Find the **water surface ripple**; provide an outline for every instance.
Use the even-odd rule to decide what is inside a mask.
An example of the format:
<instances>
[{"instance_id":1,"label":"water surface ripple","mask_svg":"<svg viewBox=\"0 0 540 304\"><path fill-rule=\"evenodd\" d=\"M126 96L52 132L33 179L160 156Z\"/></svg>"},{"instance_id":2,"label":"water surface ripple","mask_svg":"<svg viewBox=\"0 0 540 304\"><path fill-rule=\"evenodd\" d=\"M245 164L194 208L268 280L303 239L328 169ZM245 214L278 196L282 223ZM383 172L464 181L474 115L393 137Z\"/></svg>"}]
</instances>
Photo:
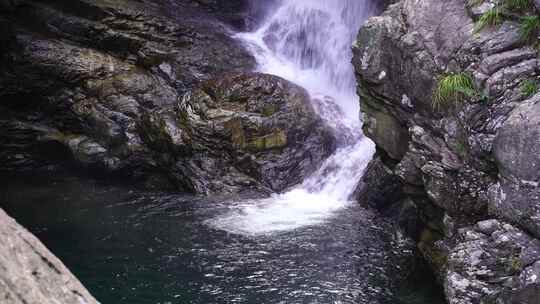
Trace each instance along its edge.
<instances>
[{"instance_id":1,"label":"water surface ripple","mask_svg":"<svg viewBox=\"0 0 540 304\"><path fill-rule=\"evenodd\" d=\"M291 303L402 303L398 291L403 287L393 280L410 262L404 258L397 259L396 255L408 257L407 247L399 247L392 241L391 226L386 220L354 203L340 210L323 225L308 225L292 230L254 236L229 233L206 225L205 221L227 213L235 199L221 198L207 199L159 193L142 193L126 188L114 187L89 179L60 179L53 181L12 178L3 184L10 186L0 191L0 207L4 208L39 237L81 280L102 303Z\"/></svg>"}]
</instances>

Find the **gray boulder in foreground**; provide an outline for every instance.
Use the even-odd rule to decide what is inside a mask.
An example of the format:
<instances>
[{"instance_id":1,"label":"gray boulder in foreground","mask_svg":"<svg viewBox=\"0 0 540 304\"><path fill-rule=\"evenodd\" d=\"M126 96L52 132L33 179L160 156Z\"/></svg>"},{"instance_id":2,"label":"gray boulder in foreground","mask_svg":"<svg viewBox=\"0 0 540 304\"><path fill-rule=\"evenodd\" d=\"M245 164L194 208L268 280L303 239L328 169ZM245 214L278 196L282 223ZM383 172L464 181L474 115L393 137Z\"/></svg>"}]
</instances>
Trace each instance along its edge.
<instances>
[{"instance_id":1,"label":"gray boulder in foreground","mask_svg":"<svg viewBox=\"0 0 540 304\"><path fill-rule=\"evenodd\" d=\"M63 264L60 260L56 257L33 235L0 209L0 304L17 304L21 303L30 304L60 303L65 304L75 303L80 304L87 304L98 303L79 281Z\"/></svg>"}]
</instances>

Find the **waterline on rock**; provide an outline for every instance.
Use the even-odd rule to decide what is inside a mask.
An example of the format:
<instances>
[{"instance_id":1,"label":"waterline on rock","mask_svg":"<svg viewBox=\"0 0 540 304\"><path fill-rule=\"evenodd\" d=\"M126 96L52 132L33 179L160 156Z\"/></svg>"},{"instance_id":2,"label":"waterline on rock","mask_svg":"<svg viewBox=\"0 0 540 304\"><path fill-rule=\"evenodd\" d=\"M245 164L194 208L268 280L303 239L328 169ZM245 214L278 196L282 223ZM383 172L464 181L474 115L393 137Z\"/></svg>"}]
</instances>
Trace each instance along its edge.
<instances>
[{"instance_id":1,"label":"waterline on rock","mask_svg":"<svg viewBox=\"0 0 540 304\"><path fill-rule=\"evenodd\" d=\"M351 45L361 24L373 11L369 0L341 0L335 1L319 0L297 1L281 1L273 14L270 14L260 28L254 32L237 34L237 38L244 42L255 57L259 65L258 71L279 76L302 86L310 93L314 107L319 115L334 129L339 146L336 152L323 163L321 167L301 184L286 193L276 194L266 199L244 201L232 204L228 213L208 221L209 226L237 234L253 235L284 231L322 223L337 211L351 204L350 197L375 151L375 145L362 135L359 117L359 101L355 91L356 84L351 62Z\"/></svg>"}]
</instances>

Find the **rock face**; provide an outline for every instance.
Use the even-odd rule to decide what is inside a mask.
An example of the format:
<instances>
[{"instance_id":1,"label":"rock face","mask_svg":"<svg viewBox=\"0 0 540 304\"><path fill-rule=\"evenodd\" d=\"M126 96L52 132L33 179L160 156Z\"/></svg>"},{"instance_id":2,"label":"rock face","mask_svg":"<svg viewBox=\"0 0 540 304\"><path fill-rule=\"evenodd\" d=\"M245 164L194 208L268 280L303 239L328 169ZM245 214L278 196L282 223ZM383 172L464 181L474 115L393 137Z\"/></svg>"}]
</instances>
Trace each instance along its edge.
<instances>
[{"instance_id":1,"label":"rock face","mask_svg":"<svg viewBox=\"0 0 540 304\"><path fill-rule=\"evenodd\" d=\"M335 148L331 129L325 125L313 109L308 94L301 88L275 76L254 73L232 75L205 82L183 97L175 109L158 110L143 116L139 129L143 142L157 153L161 163L160 167L170 168L175 180L185 182L184 186L198 193L223 193L229 191L239 192L246 189L259 187L279 191L299 182L316 168Z\"/></svg>"},{"instance_id":2,"label":"rock face","mask_svg":"<svg viewBox=\"0 0 540 304\"><path fill-rule=\"evenodd\" d=\"M94 304L98 303L62 263L34 236L8 216L4 211L0 208L0 237L2 241L0 245L0 288L0 301L4 304L35 304L42 303L85 304Z\"/></svg>"},{"instance_id":3,"label":"rock face","mask_svg":"<svg viewBox=\"0 0 540 304\"><path fill-rule=\"evenodd\" d=\"M508 14L500 25L479 27L478 22L487 2L470 7L460 0L439 1L435 0L418 1L402 0L388 7L383 15L371 18L362 28L354 47L354 59L365 122L364 132L378 145L378 156L365 176L378 176L376 186L359 189L359 200L384 207L397 202L406 218L399 221L408 224L407 231L413 231L420 250L436 271L445 287L449 303L538 303L540 299L538 280L540 276L538 242L540 235L540 172L538 168L540 160L540 96L537 92L540 70L538 53L534 46L537 34L525 39L520 28L521 16L535 16L539 13L532 7ZM474 83L474 92L461 92L461 98L439 106L434 96L440 82L446 75L468 75ZM410 219L416 219L415 228L411 229ZM389 201L382 201L380 197L387 197Z\"/></svg>"},{"instance_id":4,"label":"rock face","mask_svg":"<svg viewBox=\"0 0 540 304\"><path fill-rule=\"evenodd\" d=\"M231 29L246 27L237 21L244 20L250 11L247 1L203 1L185 0L133 1L62 0L48 1L2 0L0 4L0 22L3 33L0 39L0 128L0 171L41 170L54 170L64 165L75 166L130 178L147 186L205 193L216 192L235 192L246 185L254 188L280 190L296 182L309 171L331 148L317 152L307 152L313 145L330 140L325 132L311 136L325 127L313 115L303 92L282 80L259 75L231 76L254 69L255 61L239 42L231 38ZM295 125L285 123L286 118L299 118ZM297 143L301 140L309 140L304 149ZM237 88L231 79L237 79L242 83ZM226 147L225 156L218 150ZM244 87L251 95L240 92ZM199 83L211 80L203 86ZM211 139L204 136L218 136Z\"/></svg>"},{"instance_id":5,"label":"rock face","mask_svg":"<svg viewBox=\"0 0 540 304\"><path fill-rule=\"evenodd\" d=\"M475 303L536 303L540 297L540 278L538 274L540 270L540 240L531 237L514 226L493 219L479 222L472 227L459 228L455 236L456 244L448 253L447 270L444 283L450 304Z\"/></svg>"}]
</instances>

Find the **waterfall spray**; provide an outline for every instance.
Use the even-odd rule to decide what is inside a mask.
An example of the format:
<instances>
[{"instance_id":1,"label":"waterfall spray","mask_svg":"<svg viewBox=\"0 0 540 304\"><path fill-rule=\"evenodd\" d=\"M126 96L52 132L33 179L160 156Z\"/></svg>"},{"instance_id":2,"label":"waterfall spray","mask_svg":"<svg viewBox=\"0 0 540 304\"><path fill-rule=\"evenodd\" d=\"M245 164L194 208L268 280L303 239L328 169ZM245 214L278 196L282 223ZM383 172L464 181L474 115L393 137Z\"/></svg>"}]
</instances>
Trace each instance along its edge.
<instances>
[{"instance_id":1,"label":"waterfall spray","mask_svg":"<svg viewBox=\"0 0 540 304\"><path fill-rule=\"evenodd\" d=\"M282 0L277 3L273 13L269 14L259 28L253 32L237 34L237 38L243 41L256 58L261 72L279 76L303 86L310 94L315 108L320 116L333 128L340 141L340 146L335 153L324 162L321 167L301 184L286 193L276 194L267 199L246 201L235 204L230 212L211 221L212 226L235 233L248 234L257 234L294 229L302 226L320 223L337 211L351 203L350 198L375 150L373 143L362 135L359 117L359 101L355 91L356 84L351 59L351 45L362 22L369 16L373 9L368 0Z\"/></svg>"}]
</instances>

